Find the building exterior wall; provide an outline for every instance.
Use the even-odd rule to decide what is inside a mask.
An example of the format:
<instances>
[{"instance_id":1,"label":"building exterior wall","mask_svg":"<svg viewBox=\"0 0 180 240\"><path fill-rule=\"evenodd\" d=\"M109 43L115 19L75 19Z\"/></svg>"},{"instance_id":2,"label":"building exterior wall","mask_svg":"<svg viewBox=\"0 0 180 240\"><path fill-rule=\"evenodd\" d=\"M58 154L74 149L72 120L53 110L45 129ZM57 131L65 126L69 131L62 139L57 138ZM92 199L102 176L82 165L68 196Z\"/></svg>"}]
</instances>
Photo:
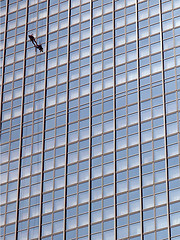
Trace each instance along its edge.
<instances>
[{"instance_id":1,"label":"building exterior wall","mask_svg":"<svg viewBox=\"0 0 180 240\"><path fill-rule=\"evenodd\" d=\"M61 239L68 240L113 240L117 239L144 240L180 239L180 77L180 0L66 0L1 0L1 52L2 58L1 133L1 240ZM42 44L44 50L42 53L35 49L28 36L33 33L38 43Z\"/></svg>"}]
</instances>

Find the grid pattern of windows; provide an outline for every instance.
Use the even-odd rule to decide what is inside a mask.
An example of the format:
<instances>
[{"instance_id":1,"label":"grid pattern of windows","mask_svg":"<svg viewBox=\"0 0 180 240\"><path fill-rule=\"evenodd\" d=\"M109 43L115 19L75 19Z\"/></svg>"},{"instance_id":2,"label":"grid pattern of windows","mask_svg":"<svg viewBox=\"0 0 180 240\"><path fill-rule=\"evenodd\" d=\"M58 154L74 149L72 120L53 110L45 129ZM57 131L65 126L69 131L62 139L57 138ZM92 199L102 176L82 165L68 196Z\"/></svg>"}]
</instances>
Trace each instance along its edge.
<instances>
[{"instance_id":1,"label":"grid pattern of windows","mask_svg":"<svg viewBox=\"0 0 180 240\"><path fill-rule=\"evenodd\" d=\"M2 0L0 22L1 46L0 50L2 58L1 71L1 209L1 240L21 239L26 240L41 239L46 240L53 239L106 240L113 239L132 240L167 239L178 240L180 236L180 78L180 0L26 0ZM35 48L27 35L34 34L38 44L43 44L43 53Z\"/></svg>"}]
</instances>

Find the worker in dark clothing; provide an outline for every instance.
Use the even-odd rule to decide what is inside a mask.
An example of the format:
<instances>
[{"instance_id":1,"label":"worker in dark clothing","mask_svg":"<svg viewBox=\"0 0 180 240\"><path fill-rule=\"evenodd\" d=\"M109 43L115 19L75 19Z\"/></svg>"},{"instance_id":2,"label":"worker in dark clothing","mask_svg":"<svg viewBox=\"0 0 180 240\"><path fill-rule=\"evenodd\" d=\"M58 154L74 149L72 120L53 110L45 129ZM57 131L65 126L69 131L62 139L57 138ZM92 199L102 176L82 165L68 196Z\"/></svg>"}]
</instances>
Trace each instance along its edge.
<instances>
[{"instance_id":1,"label":"worker in dark clothing","mask_svg":"<svg viewBox=\"0 0 180 240\"><path fill-rule=\"evenodd\" d=\"M33 44L35 48L40 50L40 52L43 52L43 48L41 44L37 44L37 42L34 37L33 35L29 35L29 38Z\"/></svg>"}]
</instances>

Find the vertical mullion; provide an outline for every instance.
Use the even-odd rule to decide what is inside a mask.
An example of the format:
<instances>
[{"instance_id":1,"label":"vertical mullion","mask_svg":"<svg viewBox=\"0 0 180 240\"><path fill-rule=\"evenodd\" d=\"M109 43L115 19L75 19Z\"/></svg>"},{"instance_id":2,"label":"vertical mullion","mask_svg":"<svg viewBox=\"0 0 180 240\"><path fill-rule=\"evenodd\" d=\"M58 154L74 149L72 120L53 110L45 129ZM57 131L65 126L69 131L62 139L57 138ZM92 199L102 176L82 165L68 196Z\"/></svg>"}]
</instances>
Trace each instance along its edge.
<instances>
[{"instance_id":1,"label":"vertical mullion","mask_svg":"<svg viewBox=\"0 0 180 240\"><path fill-rule=\"evenodd\" d=\"M25 30L25 34L24 49L24 53L23 74L22 91L21 111L20 129L20 134L19 151L19 155L18 172L18 177L17 194L17 199L16 212L16 216L15 233L15 239L18 239L18 227L19 209L19 204L20 192L20 188L21 170L21 164L22 150L22 146L23 128L23 123L24 105L24 100L25 82L25 77L26 59L26 53L27 31L28 13L28 8L29 0L27 0L26 5L26 13Z\"/></svg>"},{"instance_id":2,"label":"vertical mullion","mask_svg":"<svg viewBox=\"0 0 180 240\"><path fill-rule=\"evenodd\" d=\"M117 239L117 213L116 194L117 190L116 192L116 73L115 62L116 64L115 57L115 2L116 1L112 0L113 18L113 117L114 133L114 137L113 135L114 141L113 151L114 165L114 239Z\"/></svg>"},{"instance_id":3,"label":"vertical mullion","mask_svg":"<svg viewBox=\"0 0 180 240\"><path fill-rule=\"evenodd\" d=\"M7 28L8 14L8 12L9 0L7 0L6 3L6 12L5 19L4 34L4 42L3 49L2 64L2 73L1 88L0 106L0 124L2 121L2 109L3 93L4 79L4 75L5 61L6 45ZM1 130L1 123L0 125L0 132Z\"/></svg>"},{"instance_id":4,"label":"vertical mullion","mask_svg":"<svg viewBox=\"0 0 180 240\"><path fill-rule=\"evenodd\" d=\"M138 104L138 138L139 144L138 142L139 148L139 172L140 190L140 229L141 239L143 239L143 216L142 211L143 213L142 196L142 157L141 152L142 154L141 143L141 115L140 98L140 79L139 62L139 33L138 16L138 1L136 0L136 36L136 42L137 60L137 86Z\"/></svg>"},{"instance_id":5,"label":"vertical mullion","mask_svg":"<svg viewBox=\"0 0 180 240\"><path fill-rule=\"evenodd\" d=\"M43 114L43 119L42 140L42 149L41 166L41 178L40 195L40 206L39 223L39 239L41 239L42 233L42 226L41 228L42 222L42 210L43 206L42 202L43 198L43 185L44 173L43 175L44 169L44 159L45 141L45 131L46 113L46 96L47 78L47 61L48 43L48 32L49 14L49 0L47 0L47 8L46 25L46 40L45 57L45 68L44 73L45 71L44 78L44 97Z\"/></svg>"},{"instance_id":6,"label":"vertical mullion","mask_svg":"<svg viewBox=\"0 0 180 240\"><path fill-rule=\"evenodd\" d=\"M68 34L67 51L67 75L66 92L66 129L65 146L65 161L64 186L64 222L63 235L63 239L66 240L66 216L67 196L67 172L68 148L68 116L69 98L69 64L70 56L69 58L70 52L70 23L71 5L71 0L68 0Z\"/></svg>"},{"instance_id":7,"label":"vertical mullion","mask_svg":"<svg viewBox=\"0 0 180 240\"><path fill-rule=\"evenodd\" d=\"M178 76L177 68L178 62L177 64L176 53L176 49L175 45L176 47L175 36L175 29L174 18L174 14L173 1L172 4L172 11L173 27L173 41L174 47L173 45L174 51L173 49L174 54L175 68L174 67L175 74L175 78L176 94L176 98L177 106L176 110L177 108L176 112L177 110L176 116L177 114L177 119L179 119L178 114L179 111L178 106L178 86L177 81L178 83L178 79L177 74ZM180 134L177 134L178 142L179 150L180 148ZM180 132L180 126L178 123L177 125L178 133ZM179 163L179 169L180 167L180 161Z\"/></svg>"},{"instance_id":8,"label":"vertical mullion","mask_svg":"<svg viewBox=\"0 0 180 240\"><path fill-rule=\"evenodd\" d=\"M90 68L89 85L90 90L89 93L89 226L88 239L90 240L91 238L91 164L92 150L91 152L92 138L91 140L92 136L92 19L93 17L92 12L93 14L92 5L92 0L90 2Z\"/></svg>"},{"instance_id":9,"label":"vertical mullion","mask_svg":"<svg viewBox=\"0 0 180 240\"><path fill-rule=\"evenodd\" d=\"M164 136L165 154L165 161L166 179L166 187L167 209L167 214L168 232L168 238L169 240L171 239L170 224L170 218L169 201L169 194L168 177L168 162L167 141L167 137L166 120L166 107L165 92L164 67L164 57L163 50L164 52L163 45L163 35L162 18L162 9L161 0L159 0L159 10L160 28L160 33L161 51L161 55L162 73L162 82L163 100L163 109L164 131Z\"/></svg>"}]
</instances>

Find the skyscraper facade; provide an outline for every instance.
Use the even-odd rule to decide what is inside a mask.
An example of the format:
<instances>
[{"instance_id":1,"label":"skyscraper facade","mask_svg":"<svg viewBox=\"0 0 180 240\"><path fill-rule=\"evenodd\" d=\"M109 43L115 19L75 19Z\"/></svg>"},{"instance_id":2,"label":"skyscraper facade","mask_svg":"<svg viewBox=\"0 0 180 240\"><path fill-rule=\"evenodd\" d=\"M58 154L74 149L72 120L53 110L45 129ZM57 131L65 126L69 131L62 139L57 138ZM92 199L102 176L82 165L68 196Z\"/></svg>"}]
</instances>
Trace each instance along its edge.
<instances>
[{"instance_id":1,"label":"skyscraper facade","mask_svg":"<svg viewBox=\"0 0 180 240\"><path fill-rule=\"evenodd\" d=\"M2 58L1 131L1 240L76 240L166 240L180 240L180 80L180 0L175 0L1 0L1 54ZM37 43L43 46L43 53L31 42L28 35L33 35Z\"/></svg>"}]
</instances>

